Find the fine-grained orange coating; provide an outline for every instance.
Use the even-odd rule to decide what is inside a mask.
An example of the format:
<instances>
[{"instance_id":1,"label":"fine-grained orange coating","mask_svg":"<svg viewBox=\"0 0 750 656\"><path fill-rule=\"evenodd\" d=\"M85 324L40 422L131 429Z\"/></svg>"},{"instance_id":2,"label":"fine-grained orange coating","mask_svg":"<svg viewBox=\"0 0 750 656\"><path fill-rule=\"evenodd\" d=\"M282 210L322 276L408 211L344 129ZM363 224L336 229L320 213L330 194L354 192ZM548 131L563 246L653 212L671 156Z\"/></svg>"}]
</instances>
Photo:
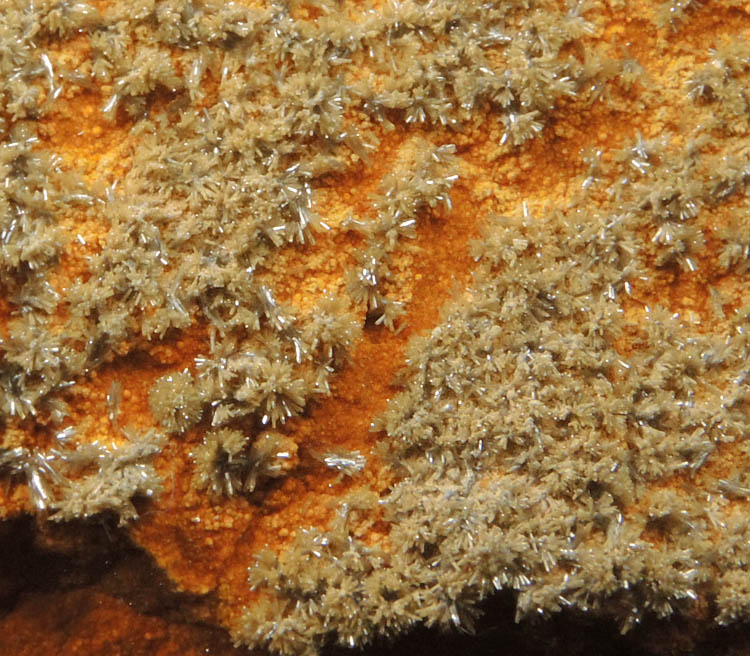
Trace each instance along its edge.
<instances>
[{"instance_id":1,"label":"fine-grained orange coating","mask_svg":"<svg viewBox=\"0 0 750 656\"><path fill-rule=\"evenodd\" d=\"M237 497L219 502L196 491L191 483L193 467L188 450L168 444L155 463L166 484L162 495L147 506L129 531L134 540L151 554L181 590L197 594L214 593L218 601L217 617L230 618L254 597L247 583L247 567L261 547L283 550L301 527L328 525L337 499L357 486L382 494L393 481L371 450L380 436L369 427L397 390L393 379L403 364L406 341L438 324L440 307L470 284L474 264L469 251L469 241L479 238L487 214L512 214L525 202L531 214L579 194L582 151L620 148L640 131L646 139L679 130L692 119L683 101L686 71L698 63L710 46L728 35L750 35L750 20L746 11L710 3L694 12L678 33L652 26L650 2L635 2L620 10L610 8L594 18L605 34L598 47L612 58L636 58L660 94L616 83L606 88L610 103L563 99L542 135L519 151L499 148L503 126L493 115L459 133L437 128L424 133L434 144L455 143L462 162L459 179L451 193L453 208L423 213L415 240L394 257L392 291L406 302L403 330L392 332L381 326L367 326L349 364L332 378L331 396L319 398L279 429L298 443L301 463L292 475L270 483L257 500ZM119 600L85 589L68 593L52 593L26 601L0 621L8 654L87 654L122 653L134 633L145 637L143 649L126 653L202 654L203 629L137 613ZM258 274L272 282L280 300L305 310L323 290L340 290L361 238L340 228L347 211L367 215L371 195L414 133L399 129L382 133L370 165L329 177L317 192L315 211L331 220L332 231L317 233L315 245L287 246L275 261L280 268ZM87 376L70 396L71 420L99 441L117 440L107 413L106 397L112 383L119 380L125 389L119 423L145 430L153 426L147 395L154 380L165 373L194 367L195 357L210 352L210 330L199 320L187 331L168 333L161 342L133 344L131 350ZM110 124L100 116L105 91L95 88L61 100L41 124L42 146L62 155L64 165L81 170L88 181L109 185L127 170L134 138L126 116ZM624 354L638 346L638 322L648 306L662 303L672 312L694 312L709 328L707 285L721 289L729 312L741 297L740 280L717 267L718 242L709 241L696 272L665 268L649 279L636 282L624 312L634 327L617 341ZM60 290L86 273L86 257L98 251L106 231L91 211L67 217L64 226L72 242L79 234L82 241L64 254L55 284ZM335 446L368 454L368 466L360 477L346 480L321 465L312 454ZM723 443L692 484L738 467L735 445ZM0 497L9 515L22 506L23 491L0 489ZM196 446L209 426L203 423L179 438L185 445ZM7 299L0 298L0 330L12 309ZM720 227L726 205L708 213L708 221ZM319 10L297 5L294 11L315 21ZM215 83L208 81L204 103L213 102ZM667 483L677 489L688 483L687 474ZM66 57L87 56L73 47ZM661 539L656 532L643 537L656 543ZM211 653L233 653L228 644ZM54 615L46 611L50 604L62 610ZM42 635L32 647L31 635ZM39 446L50 436L40 435Z\"/></svg>"}]
</instances>

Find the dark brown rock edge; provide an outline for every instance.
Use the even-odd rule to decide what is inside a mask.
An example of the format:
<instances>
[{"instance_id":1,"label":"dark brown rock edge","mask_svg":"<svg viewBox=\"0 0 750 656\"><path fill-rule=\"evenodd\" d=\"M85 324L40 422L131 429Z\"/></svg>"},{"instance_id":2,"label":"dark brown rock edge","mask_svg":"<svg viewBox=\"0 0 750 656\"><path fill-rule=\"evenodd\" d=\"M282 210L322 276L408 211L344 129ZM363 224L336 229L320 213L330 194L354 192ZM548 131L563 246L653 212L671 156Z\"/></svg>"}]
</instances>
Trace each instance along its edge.
<instances>
[{"instance_id":1,"label":"dark brown rock edge","mask_svg":"<svg viewBox=\"0 0 750 656\"><path fill-rule=\"evenodd\" d=\"M0 654L40 655L78 653L74 642L65 641L81 633L81 625L96 603L106 605L105 599L131 607L143 628L156 620L169 628L160 635L146 632L117 638L104 645L110 655L129 654L203 653L231 656L251 653L243 648L233 648L228 633L201 620L212 611L214 599L179 593L146 552L136 547L112 518L61 525L38 523L27 517L0 523L0 617L7 629L20 626L39 633L32 641L27 633L7 630L0 635ZM436 656L505 654L509 656L597 655L608 656L637 654L666 656L687 654L732 656L750 653L750 631L742 624L720 628L708 621L677 616L669 621L649 620L622 636L615 622L589 614L565 611L546 619L531 619L517 624L512 621L516 604L515 595L501 592L483 603L474 634L420 628L394 640L381 640L364 649L324 648L324 656L391 656L427 654Z\"/></svg>"}]
</instances>

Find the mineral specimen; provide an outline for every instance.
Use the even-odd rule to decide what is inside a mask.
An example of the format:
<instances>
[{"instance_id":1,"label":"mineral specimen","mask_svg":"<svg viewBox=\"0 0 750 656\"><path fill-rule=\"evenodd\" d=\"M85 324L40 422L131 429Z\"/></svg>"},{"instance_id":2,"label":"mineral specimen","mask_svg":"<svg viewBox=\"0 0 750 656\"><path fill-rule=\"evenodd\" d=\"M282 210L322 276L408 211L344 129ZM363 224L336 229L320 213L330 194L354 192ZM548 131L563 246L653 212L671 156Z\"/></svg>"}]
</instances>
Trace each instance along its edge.
<instances>
[{"instance_id":1,"label":"mineral specimen","mask_svg":"<svg viewBox=\"0 0 750 656\"><path fill-rule=\"evenodd\" d=\"M750 317L749 297L750 61L748 6L732 0L714 3L617 1L267 0L244 3L213 0L61 1L6 0L0 7L0 414L0 518L33 515L40 523L113 522L146 552L179 590L206 601L201 619L227 628L236 644L288 654L314 653L329 641L353 647L421 625L473 629L480 602L498 589L515 591L517 620L573 609L617 620L626 632L647 616L699 615L723 625L747 620L750 607L749 543Z\"/></svg>"}]
</instances>

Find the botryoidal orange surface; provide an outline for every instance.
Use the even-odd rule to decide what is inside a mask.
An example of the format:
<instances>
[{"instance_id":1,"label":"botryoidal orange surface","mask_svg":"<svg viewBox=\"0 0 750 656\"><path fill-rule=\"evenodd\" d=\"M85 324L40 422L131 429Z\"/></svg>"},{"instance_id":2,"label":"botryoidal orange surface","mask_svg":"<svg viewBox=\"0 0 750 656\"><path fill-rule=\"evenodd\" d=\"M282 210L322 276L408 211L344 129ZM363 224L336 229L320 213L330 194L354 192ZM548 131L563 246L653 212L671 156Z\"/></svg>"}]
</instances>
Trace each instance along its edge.
<instances>
[{"instance_id":1,"label":"botryoidal orange surface","mask_svg":"<svg viewBox=\"0 0 750 656\"><path fill-rule=\"evenodd\" d=\"M330 394L309 402L302 413L276 428L299 445L300 464L290 475L267 482L259 494L218 499L195 488L191 453L209 428L207 419L168 441L154 461L164 487L158 497L138 505L139 516L125 528L134 541L151 555L180 591L211 598L210 621L237 630L242 608L252 608L260 596L248 583L248 568L264 547L280 554L293 545L297 531L311 527L325 532L334 520L340 500L362 489L384 498L399 480L399 470L387 464L377 446L386 436L371 425L403 387L397 381L410 340L440 325L445 304L464 302L478 264L470 243L482 237L488 216L534 217L578 203L588 168L582 156L600 150L603 174L585 202L605 207L619 175L612 154L630 146L639 134L648 142L670 134L668 148L678 148L705 117L705 106L686 100L686 82L710 58L709 49L729 40L750 37L750 20L745 9L732 3L710 2L691 8L676 22L659 23L654 2L596 2L584 14L594 29L566 47L592 70L576 97L560 97L537 136L514 147L504 141L505 126L496 112L472 117L458 130L427 124L415 126L391 116L395 127L369 126L378 143L366 160L353 156L341 172L332 171L316 181L313 208L332 228L314 232L314 243L284 245L267 268L259 267L258 278L272 287L279 301L307 311L323 291L346 295L346 276L366 238L344 227L348 214L373 219L370 197L401 158L408 160L419 136L434 145L455 144L459 177L449 192L453 206L422 209L415 239L405 239L393 256L385 294L405 304L394 331L366 320L367 307L360 303L353 310L363 330L347 364L330 378ZM1 620L16 653L111 653L112 644L127 644L130 635L144 635L155 653L190 653L194 627L136 614L118 600L84 589L65 602L59 593L38 593ZM119 422L144 432L156 427L149 406L149 390L160 376L187 368L195 372L195 358L210 351L210 323L200 316L191 326L152 340L137 338L113 359L81 376L70 392L69 415L82 441L119 441L106 398L115 380L123 386ZM720 238L711 236L731 207L704 208L707 246L696 255L698 268L656 267L648 280L633 280L629 298L622 301L627 328L614 342L623 358L638 350L645 315L657 304L696 321L704 332L720 331L725 321L712 310L709 286L719 290L725 315L746 305L746 274L719 268ZM107 84L64 93L38 121L39 147L61 156L63 170L77 171L88 184L104 188L125 174L140 136L131 131L135 121L122 111L111 121L100 112L112 90ZM63 252L50 284L63 293L75 278L88 277L89 258L101 249L108 228L93 212L81 210L62 217L62 229L83 239ZM711 487L717 479L728 480L745 468L748 456L739 441L721 443L694 476L686 470L654 482L652 491L666 489L680 494L686 484ZM55 443L48 429L35 432L31 419L10 426L3 446L46 449ZM367 454L367 465L358 476L347 477L321 463L317 455L334 450ZM0 490L4 517L31 511L27 489L15 479ZM67 620L81 634L54 642L66 629L50 625L48 608L59 603L81 606L81 618ZM364 543L394 552L388 521L376 517L359 537ZM91 54L86 38L69 39L59 62L79 67ZM628 81L622 73L606 75L610 61L636 60L641 68ZM149 93L150 112L175 103L174 94L160 88ZM294 4L298 19L316 21L323 9ZM624 516L649 511L649 494L622 510ZM15 306L4 297L0 299L4 338ZM651 524L643 539L658 545L666 538ZM119 627L119 637L91 630L102 625ZM209 98L216 83L209 72L202 83ZM707 144L704 152L720 152L725 145ZM337 9L357 14L358 2ZM741 494L734 494L729 504L746 504ZM40 630L50 639L32 646ZM748 135L726 136L744 145ZM63 309L54 321L67 320Z\"/></svg>"}]
</instances>

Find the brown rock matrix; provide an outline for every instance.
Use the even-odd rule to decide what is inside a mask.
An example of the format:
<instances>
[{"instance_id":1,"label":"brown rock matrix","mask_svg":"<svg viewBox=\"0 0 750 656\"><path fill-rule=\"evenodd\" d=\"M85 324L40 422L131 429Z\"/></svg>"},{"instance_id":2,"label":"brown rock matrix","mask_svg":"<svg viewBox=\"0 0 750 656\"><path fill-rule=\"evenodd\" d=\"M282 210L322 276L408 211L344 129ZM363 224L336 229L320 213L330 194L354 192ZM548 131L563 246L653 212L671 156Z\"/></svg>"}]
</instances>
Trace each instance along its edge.
<instances>
[{"instance_id":1,"label":"brown rock matrix","mask_svg":"<svg viewBox=\"0 0 750 656\"><path fill-rule=\"evenodd\" d=\"M27 599L2 619L18 646L44 625L50 650L105 654L108 639L83 637L86 627L122 621L108 644L126 645L128 634L146 630L167 653L188 653L217 626L228 630L235 645L286 654L315 654L328 643L354 648L426 625L473 631L480 603L496 591L514 591L517 621L567 610L616 620L624 633L648 618L689 618L725 626L750 617L750 367L750 200L750 18L747 4L725 2L362 0L220 2L216 0L54 1L0 3L0 518L8 527L32 515L38 539L62 553L86 553L88 530L103 524L137 547L173 593L190 600L190 622L138 613L104 585L44 593L65 608L81 604L80 639L60 646L53 626L34 622L45 597Z\"/></svg>"}]
</instances>

